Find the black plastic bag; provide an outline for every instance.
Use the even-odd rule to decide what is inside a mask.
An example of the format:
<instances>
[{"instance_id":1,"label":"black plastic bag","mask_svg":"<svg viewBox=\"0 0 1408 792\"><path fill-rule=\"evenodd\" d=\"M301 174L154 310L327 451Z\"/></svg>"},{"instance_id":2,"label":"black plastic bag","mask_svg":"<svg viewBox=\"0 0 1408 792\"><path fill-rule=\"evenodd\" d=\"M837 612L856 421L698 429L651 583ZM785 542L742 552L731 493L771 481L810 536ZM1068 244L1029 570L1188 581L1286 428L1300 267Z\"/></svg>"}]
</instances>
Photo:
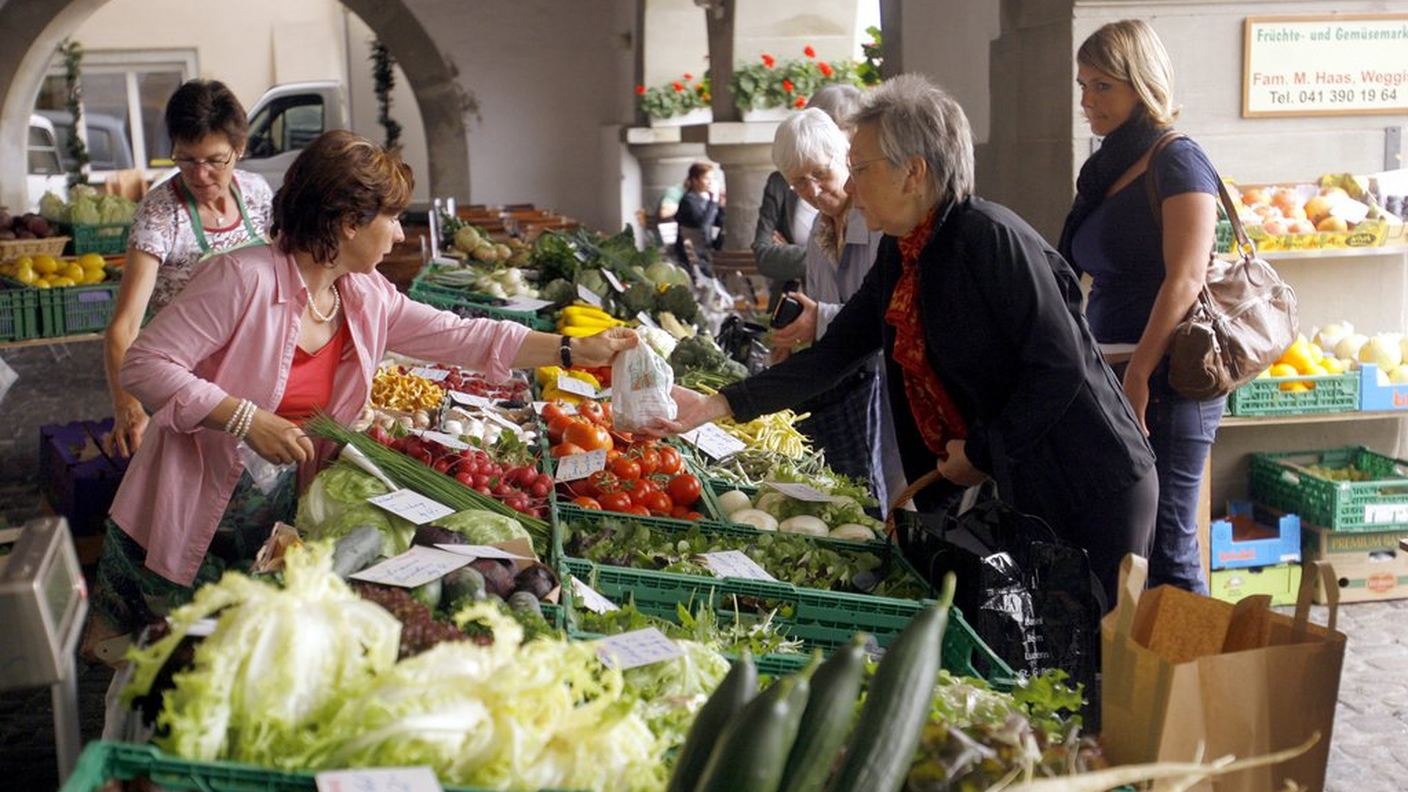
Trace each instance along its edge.
<instances>
[{"instance_id":1,"label":"black plastic bag","mask_svg":"<svg viewBox=\"0 0 1408 792\"><path fill-rule=\"evenodd\" d=\"M747 321L736 315L731 315L725 319L721 326L717 341L724 353L747 368L750 374L755 374L767 368L769 364L769 352L767 346L763 340L768 332L767 327Z\"/></svg>"},{"instance_id":2,"label":"black plastic bag","mask_svg":"<svg viewBox=\"0 0 1408 792\"><path fill-rule=\"evenodd\" d=\"M896 516L899 542L913 565L935 583L951 570L958 578L955 603L982 640L1018 673L1033 674L1056 669L1067 671L1070 683L1081 683L1090 699L1096 695L1095 679L1099 669L1099 621L1104 612L1104 596L1083 549L1060 541L1044 520L1018 511L984 490L978 502L959 515L956 509L934 515L900 511Z\"/></svg>"}]
</instances>

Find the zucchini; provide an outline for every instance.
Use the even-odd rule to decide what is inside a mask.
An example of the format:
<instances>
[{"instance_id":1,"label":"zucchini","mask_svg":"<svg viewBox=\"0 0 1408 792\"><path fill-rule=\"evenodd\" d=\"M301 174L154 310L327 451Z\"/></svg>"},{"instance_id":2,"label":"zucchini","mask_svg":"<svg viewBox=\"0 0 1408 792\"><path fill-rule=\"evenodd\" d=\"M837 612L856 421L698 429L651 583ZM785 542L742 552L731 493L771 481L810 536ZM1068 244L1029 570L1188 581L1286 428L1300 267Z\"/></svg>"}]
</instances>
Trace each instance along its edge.
<instances>
[{"instance_id":1,"label":"zucchini","mask_svg":"<svg viewBox=\"0 0 1408 792\"><path fill-rule=\"evenodd\" d=\"M340 577L344 579L370 565L381 552L382 546L382 532L374 526L362 525L354 528L347 534L337 540L334 547L332 559L332 571Z\"/></svg>"},{"instance_id":2,"label":"zucchini","mask_svg":"<svg viewBox=\"0 0 1408 792\"><path fill-rule=\"evenodd\" d=\"M847 743L846 758L827 788L828 792L897 792L904 784L932 705L933 690L940 667L942 638L947 625L955 584L954 575L945 575L943 597L939 604L926 609L915 616L881 661L873 678L858 721Z\"/></svg>"},{"instance_id":3,"label":"zucchini","mask_svg":"<svg viewBox=\"0 0 1408 792\"><path fill-rule=\"evenodd\" d=\"M810 695L796 740L789 755L781 788L785 792L819 792L823 789L851 727L865 667L865 635L859 632L851 643L836 650L812 675Z\"/></svg>"},{"instance_id":4,"label":"zucchini","mask_svg":"<svg viewBox=\"0 0 1408 792\"><path fill-rule=\"evenodd\" d=\"M676 758L674 768L666 792L692 792L709 759L711 751L732 716L746 705L757 693L757 673L750 656L745 652L734 662L730 671L698 713Z\"/></svg>"},{"instance_id":5,"label":"zucchini","mask_svg":"<svg viewBox=\"0 0 1408 792\"><path fill-rule=\"evenodd\" d=\"M800 674L780 679L734 715L714 749L694 792L778 792L788 756L794 742L809 691L809 681Z\"/></svg>"}]
</instances>

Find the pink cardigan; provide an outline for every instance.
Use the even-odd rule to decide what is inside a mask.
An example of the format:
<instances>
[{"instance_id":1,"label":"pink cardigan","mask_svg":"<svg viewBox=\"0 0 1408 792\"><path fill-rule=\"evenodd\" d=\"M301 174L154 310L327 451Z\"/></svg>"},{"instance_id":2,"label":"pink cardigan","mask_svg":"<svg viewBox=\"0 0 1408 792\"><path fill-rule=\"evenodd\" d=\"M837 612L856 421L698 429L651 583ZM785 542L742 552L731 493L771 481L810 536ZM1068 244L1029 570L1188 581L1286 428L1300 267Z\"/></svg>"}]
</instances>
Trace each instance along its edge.
<instances>
[{"instance_id":1,"label":"pink cardigan","mask_svg":"<svg viewBox=\"0 0 1408 792\"><path fill-rule=\"evenodd\" d=\"M146 568L182 585L191 585L242 472L235 437L200 425L226 395L251 400L262 409L273 411L282 398L308 296L292 257L262 245L219 257L204 265L181 294L144 329L126 355L120 378L124 387L153 412L152 423L123 480L112 507L111 519L147 551ZM505 379L528 330L517 324L487 320L466 320L408 299L380 274L348 274L337 281L345 318L350 324L352 353L340 363L327 413L345 424L355 419L368 398L375 370L385 351L472 368L496 379ZM334 451L330 443L318 443L320 464ZM301 470L305 483L317 465Z\"/></svg>"}]
</instances>

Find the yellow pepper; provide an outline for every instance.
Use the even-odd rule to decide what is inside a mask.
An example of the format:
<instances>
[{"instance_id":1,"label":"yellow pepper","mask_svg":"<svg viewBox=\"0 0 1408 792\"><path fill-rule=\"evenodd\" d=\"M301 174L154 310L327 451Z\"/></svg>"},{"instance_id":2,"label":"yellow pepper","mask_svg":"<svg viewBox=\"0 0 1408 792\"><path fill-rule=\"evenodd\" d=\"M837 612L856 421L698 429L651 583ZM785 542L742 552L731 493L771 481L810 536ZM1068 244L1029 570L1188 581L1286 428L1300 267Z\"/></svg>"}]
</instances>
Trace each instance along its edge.
<instances>
[{"instance_id":1,"label":"yellow pepper","mask_svg":"<svg viewBox=\"0 0 1408 792\"><path fill-rule=\"evenodd\" d=\"M599 381L589 372L566 369L557 366L545 366L537 369L536 374L537 381L543 388L542 396L545 401L561 400L575 405L583 401L583 397L563 391L558 388L559 375L566 374L569 378L578 380L588 384L598 391L601 387Z\"/></svg>"}]
</instances>

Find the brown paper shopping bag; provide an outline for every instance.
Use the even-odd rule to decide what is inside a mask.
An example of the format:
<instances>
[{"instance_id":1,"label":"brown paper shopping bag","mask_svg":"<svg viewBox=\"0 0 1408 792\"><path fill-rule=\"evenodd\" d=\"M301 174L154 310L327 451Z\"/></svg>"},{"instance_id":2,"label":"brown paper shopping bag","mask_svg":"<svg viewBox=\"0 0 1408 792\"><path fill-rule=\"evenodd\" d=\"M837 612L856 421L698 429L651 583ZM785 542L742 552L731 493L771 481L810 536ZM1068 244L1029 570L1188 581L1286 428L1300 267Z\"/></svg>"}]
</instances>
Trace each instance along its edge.
<instances>
[{"instance_id":1,"label":"brown paper shopping bag","mask_svg":"<svg viewBox=\"0 0 1408 792\"><path fill-rule=\"evenodd\" d=\"M1267 767L1250 769L1210 780L1193 789L1223 792L1269 792L1282 789L1287 778L1310 790L1322 790L1346 640L1336 629L1338 598L1329 603L1328 628L1307 622L1318 574L1304 573L1294 618L1272 612L1266 595L1247 598L1234 605L1166 586L1144 592L1148 562L1131 554L1122 563L1118 606L1102 621L1102 728L1106 754L1115 764L1216 759L1229 754L1246 759L1297 746L1318 732L1321 740L1297 758ZM1319 563L1316 571L1326 579L1326 589L1337 589L1330 565Z\"/></svg>"}]
</instances>

